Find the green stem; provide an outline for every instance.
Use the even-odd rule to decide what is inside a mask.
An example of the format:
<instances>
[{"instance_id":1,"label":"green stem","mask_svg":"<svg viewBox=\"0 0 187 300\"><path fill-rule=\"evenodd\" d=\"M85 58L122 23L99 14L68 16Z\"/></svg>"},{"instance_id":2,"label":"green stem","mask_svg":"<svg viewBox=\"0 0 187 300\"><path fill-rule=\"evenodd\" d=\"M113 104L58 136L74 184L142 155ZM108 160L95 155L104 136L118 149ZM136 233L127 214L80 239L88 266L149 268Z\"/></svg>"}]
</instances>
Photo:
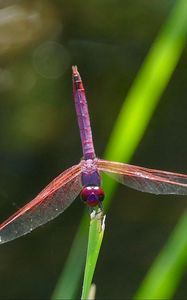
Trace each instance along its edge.
<instances>
[{"instance_id":1,"label":"green stem","mask_svg":"<svg viewBox=\"0 0 187 300\"><path fill-rule=\"evenodd\" d=\"M103 212L98 212L94 210L94 211L91 215L90 227L89 231L88 246L87 253L85 270L84 277L82 293L82 295L81 299L84 300L88 299L88 297L92 281L93 276L95 269L98 257L102 242L104 233L105 225L105 215L103 218L102 213Z\"/></svg>"}]
</instances>

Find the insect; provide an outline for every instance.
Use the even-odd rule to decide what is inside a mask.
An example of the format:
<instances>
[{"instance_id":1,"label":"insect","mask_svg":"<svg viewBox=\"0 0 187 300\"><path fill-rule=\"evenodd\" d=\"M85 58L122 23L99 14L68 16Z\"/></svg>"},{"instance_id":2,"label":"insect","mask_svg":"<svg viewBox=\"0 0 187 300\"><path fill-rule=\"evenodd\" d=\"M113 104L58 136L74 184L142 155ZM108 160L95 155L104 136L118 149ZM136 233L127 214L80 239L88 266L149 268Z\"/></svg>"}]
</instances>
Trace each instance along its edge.
<instances>
[{"instance_id":1,"label":"insect","mask_svg":"<svg viewBox=\"0 0 187 300\"><path fill-rule=\"evenodd\" d=\"M32 230L56 217L66 209L75 199L80 194L81 198L92 211L97 205L102 211L102 202L104 198L104 192L101 186L101 180L100 173L104 172L110 175L113 175L116 180L125 185L140 191L156 194L170 194L187 195L187 175L158 170L150 169L132 165L100 159L96 157L92 138L92 134L88 109L84 87L80 75L76 66L72 66L73 91L74 99L82 146L83 153L83 157L79 163L71 167L63 172L57 177L31 201L0 225L0 243L4 243L31 232Z\"/></svg>"}]
</instances>

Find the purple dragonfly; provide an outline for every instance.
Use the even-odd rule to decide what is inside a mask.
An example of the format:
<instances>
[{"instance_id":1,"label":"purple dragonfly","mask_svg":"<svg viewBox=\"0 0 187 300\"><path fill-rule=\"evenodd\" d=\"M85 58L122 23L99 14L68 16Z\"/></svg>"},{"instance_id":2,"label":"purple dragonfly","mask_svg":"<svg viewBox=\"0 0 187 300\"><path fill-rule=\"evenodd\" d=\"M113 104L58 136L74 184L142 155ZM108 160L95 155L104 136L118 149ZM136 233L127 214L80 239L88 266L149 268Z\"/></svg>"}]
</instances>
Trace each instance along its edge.
<instances>
[{"instance_id":1,"label":"purple dragonfly","mask_svg":"<svg viewBox=\"0 0 187 300\"><path fill-rule=\"evenodd\" d=\"M0 225L0 243L4 243L31 232L32 230L56 217L66 209L75 199L79 194L84 203L92 210L97 206L102 210L102 202L104 198L104 192L101 186L101 180L100 173L103 172L113 176L116 180L125 185L140 191L156 194L170 194L187 195L187 175L158 170L150 169L112 161L103 160L96 157L93 144L91 127L84 87L79 73L76 66L72 66L73 92L76 111L83 151L83 157L79 163L71 167L63 172L57 177L31 201L19 210Z\"/></svg>"}]
</instances>

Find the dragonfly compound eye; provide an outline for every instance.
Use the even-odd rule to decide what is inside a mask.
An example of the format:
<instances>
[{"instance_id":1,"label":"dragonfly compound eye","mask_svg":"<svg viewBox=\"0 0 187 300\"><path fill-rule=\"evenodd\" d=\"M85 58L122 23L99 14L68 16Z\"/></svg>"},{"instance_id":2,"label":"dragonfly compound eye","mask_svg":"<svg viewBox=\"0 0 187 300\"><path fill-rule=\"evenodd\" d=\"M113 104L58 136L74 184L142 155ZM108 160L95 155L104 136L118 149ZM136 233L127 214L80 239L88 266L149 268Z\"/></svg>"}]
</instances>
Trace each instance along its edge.
<instances>
[{"instance_id":1,"label":"dragonfly compound eye","mask_svg":"<svg viewBox=\"0 0 187 300\"><path fill-rule=\"evenodd\" d=\"M83 188L80 194L81 199L89 206L93 207L98 205L102 200L103 202L104 196L104 192L102 188L97 186L87 186Z\"/></svg>"}]
</instances>

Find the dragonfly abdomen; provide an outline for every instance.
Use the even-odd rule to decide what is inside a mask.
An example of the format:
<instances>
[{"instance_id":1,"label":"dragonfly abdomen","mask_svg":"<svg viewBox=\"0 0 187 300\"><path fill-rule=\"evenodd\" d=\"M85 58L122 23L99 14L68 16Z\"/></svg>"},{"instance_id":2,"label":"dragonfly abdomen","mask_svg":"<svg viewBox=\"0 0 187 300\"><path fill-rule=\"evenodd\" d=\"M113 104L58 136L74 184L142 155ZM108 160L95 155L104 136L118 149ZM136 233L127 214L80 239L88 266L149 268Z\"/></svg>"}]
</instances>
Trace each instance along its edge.
<instances>
[{"instance_id":1,"label":"dragonfly abdomen","mask_svg":"<svg viewBox=\"0 0 187 300\"><path fill-rule=\"evenodd\" d=\"M76 111L80 133L80 134L82 145L84 159L94 159L95 157L95 153L93 143L91 128L90 124L90 120L88 111L88 107L86 99L85 92L81 78L76 66L72 66L73 73L73 77L72 75L73 83L73 91L75 103Z\"/></svg>"}]
</instances>

